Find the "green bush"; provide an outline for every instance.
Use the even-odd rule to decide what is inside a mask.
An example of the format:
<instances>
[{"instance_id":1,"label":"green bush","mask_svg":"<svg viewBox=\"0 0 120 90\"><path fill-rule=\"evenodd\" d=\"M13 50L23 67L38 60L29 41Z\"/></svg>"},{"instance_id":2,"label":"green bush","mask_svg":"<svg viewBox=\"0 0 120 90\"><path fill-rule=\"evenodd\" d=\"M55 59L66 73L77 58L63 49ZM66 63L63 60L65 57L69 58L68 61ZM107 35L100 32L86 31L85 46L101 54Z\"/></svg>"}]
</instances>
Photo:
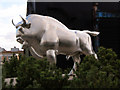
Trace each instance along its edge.
<instances>
[{"instance_id":1,"label":"green bush","mask_svg":"<svg viewBox=\"0 0 120 90\"><path fill-rule=\"evenodd\" d=\"M43 88L48 88L52 87L54 88L58 88L62 87L62 84L66 84L63 82L67 80L67 76L66 78L62 78L62 73L61 69L58 69L54 66L56 65L50 65L47 61L46 59L36 60L36 59L32 57L28 57L27 59L22 62L21 63L18 68L18 84L15 86L22 88L20 87L24 88L32 86L37 87L34 85L37 85L40 89L40 87Z\"/></svg>"},{"instance_id":2,"label":"green bush","mask_svg":"<svg viewBox=\"0 0 120 90\"><path fill-rule=\"evenodd\" d=\"M3 76L3 77L8 78L13 77L17 77L17 68L19 65L19 61L17 60L17 56L13 55L9 61L5 60L4 61L4 65L3 63L2 68L3 74L2 72Z\"/></svg>"},{"instance_id":3,"label":"green bush","mask_svg":"<svg viewBox=\"0 0 120 90\"><path fill-rule=\"evenodd\" d=\"M16 64L14 66L13 64L15 56L13 56L10 61L11 62L6 61L3 65L3 73L4 79L9 77L13 77L13 76L17 77L17 82L16 86L11 87L11 86L12 85L8 86L7 85L3 83L3 88L40 88L47 89L52 87L53 88L60 88L64 85L66 85L66 80L67 82L68 76L66 75L63 79L62 75L62 71L59 67L58 69L55 65L50 65L46 58L38 60L32 57L20 57L20 60L17 60L17 57L16 60L15 64L17 62L19 65ZM12 72L14 68L16 71L16 73L13 73L11 76L11 70ZM67 74L68 73L67 70L65 73ZM12 68L8 68L8 66L10 67ZM8 74L10 75L7 75Z\"/></svg>"},{"instance_id":4,"label":"green bush","mask_svg":"<svg viewBox=\"0 0 120 90\"><path fill-rule=\"evenodd\" d=\"M72 81L70 87L87 88L92 88L90 87L95 88L120 88L120 66L119 68L120 64L120 59L117 59L117 56L115 52L110 49L105 49L104 47L100 47L97 54L99 59L100 60L96 60L92 55L90 56L86 56L82 62L79 66L76 72L77 78L74 78L73 83Z\"/></svg>"},{"instance_id":5,"label":"green bush","mask_svg":"<svg viewBox=\"0 0 120 90\"><path fill-rule=\"evenodd\" d=\"M9 87L16 88L39 88L43 89L56 88L95 88L120 88L120 59L118 59L116 53L111 49L107 49L103 47L100 47L97 53L99 60L96 60L92 55L88 56L85 56L80 65L78 65L78 68L76 72L75 71L76 77L73 78L73 80L68 80L68 78L69 78L67 74L69 73L70 69L62 71L59 67L58 69L55 65L50 65L46 58L38 60L32 57L26 57L20 56L20 60L16 60L18 59L14 56L11 58L10 62L5 61L4 65L3 66L3 74L4 78L9 77L17 77L17 84L14 86L8 86L7 88L11 88ZM62 73L65 73L65 77L62 77ZM5 86L3 83L3 88L6 88L6 84ZM14 73L11 73L12 72Z\"/></svg>"}]
</instances>

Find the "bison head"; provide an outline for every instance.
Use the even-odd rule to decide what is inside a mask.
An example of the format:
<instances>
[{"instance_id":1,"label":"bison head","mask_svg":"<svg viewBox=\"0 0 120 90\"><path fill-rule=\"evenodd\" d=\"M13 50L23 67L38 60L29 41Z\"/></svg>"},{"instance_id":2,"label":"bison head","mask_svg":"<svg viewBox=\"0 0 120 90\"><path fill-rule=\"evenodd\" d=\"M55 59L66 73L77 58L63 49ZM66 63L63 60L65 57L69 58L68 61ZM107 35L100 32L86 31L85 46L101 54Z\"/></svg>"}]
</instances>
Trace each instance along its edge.
<instances>
[{"instance_id":1,"label":"bison head","mask_svg":"<svg viewBox=\"0 0 120 90\"><path fill-rule=\"evenodd\" d=\"M21 16L20 16L22 20L22 21L16 24L15 25L12 18L12 23L16 28L16 37L18 42L22 44L23 44L24 40L23 40L22 36L27 35L29 32L28 28L29 29L31 27L31 23L30 23L25 19Z\"/></svg>"}]
</instances>

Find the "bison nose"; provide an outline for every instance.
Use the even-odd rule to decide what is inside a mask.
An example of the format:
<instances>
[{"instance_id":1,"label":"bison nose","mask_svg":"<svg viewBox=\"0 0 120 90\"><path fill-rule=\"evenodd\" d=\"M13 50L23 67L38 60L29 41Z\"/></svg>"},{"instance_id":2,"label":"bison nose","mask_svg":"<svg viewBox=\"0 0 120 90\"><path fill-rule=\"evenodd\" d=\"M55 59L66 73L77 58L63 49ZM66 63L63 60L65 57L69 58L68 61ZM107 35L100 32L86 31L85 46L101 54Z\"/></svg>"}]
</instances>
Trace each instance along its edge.
<instances>
[{"instance_id":1,"label":"bison nose","mask_svg":"<svg viewBox=\"0 0 120 90\"><path fill-rule=\"evenodd\" d=\"M24 41L24 40L21 39L23 38L17 38L17 42L21 43L22 45Z\"/></svg>"}]
</instances>

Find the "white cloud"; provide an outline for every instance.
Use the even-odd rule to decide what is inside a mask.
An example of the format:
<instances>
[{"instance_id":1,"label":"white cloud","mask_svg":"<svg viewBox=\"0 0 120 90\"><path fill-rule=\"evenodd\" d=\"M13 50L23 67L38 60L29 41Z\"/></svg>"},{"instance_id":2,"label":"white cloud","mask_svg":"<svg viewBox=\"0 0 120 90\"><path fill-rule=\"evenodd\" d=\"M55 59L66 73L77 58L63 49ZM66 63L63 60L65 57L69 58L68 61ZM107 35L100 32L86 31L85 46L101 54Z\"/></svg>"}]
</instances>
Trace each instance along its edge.
<instances>
[{"instance_id":1,"label":"white cloud","mask_svg":"<svg viewBox=\"0 0 120 90\"><path fill-rule=\"evenodd\" d=\"M24 17L26 16L27 2L26 0L23 0L25 1L21 0L23 1L23 2L19 4L19 2L14 2L14 5L11 1L11 4L9 6L5 7L4 6L4 5L1 6L0 4L0 47L2 47L6 49L7 50L11 50L9 49L15 46L21 48L21 45L16 41L16 37L15 34L16 36L16 31L14 26L12 25L11 20L14 19L14 22L17 23L22 20L21 19L19 16L20 15L22 15ZM5 1L7 0L5 0L3 4L5 4ZM11 0L14 1L16 0ZM0 2L1 4L1 0ZM3 3L3 0L2 1Z\"/></svg>"}]
</instances>

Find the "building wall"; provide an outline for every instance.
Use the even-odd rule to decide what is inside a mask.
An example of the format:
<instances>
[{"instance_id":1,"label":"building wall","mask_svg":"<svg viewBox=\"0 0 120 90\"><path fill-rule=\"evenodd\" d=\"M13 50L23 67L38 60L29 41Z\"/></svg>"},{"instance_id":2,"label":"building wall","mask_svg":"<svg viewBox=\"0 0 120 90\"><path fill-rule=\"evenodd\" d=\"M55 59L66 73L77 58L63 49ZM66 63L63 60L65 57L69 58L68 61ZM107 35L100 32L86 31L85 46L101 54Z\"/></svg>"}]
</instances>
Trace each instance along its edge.
<instances>
[{"instance_id":1,"label":"building wall","mask_svg":"<svg viewBox=\"0 0 120 90\"><path fill-rule=\"evenodd\" d=\"M15 48L11 48L11 51L14 52L19 51L19 48L13 47Z\"/></svg>"},{"instance_id":2,"label":"building wall","mask_svg":"<svg viewBox=\"0 0 120 90\"><path fill-rule=\"evenodd\" d=\"M24 55L24 51L15 51L19 49L17 48L18 49L13 49L13 51L5 51L5 50L1 52L0 53L0 64L2 64L2 61L5 60L10 61L8 60L12 57L10 56L13 56L14 53L17 57L19 61L19 54L20 54ZM11 48L11 50L12 50L12 49Z\"/></svg>"},{"instance_id":3,"label":"building wall","mask_svg":"<svg viewBox=\"0 0 120 90\"><path fill-rule=\"evenodd\" d=\"M99 2L97 7L98 7L97 13L98 12L104 12L112 14L110 15L117 14L117 16L116 17L112 17L106 16L101 14L102 17L96 23L95 19L98 20L95 18L94 17L96 16L93 16L93 7L94 3L90 2L71 2L73 3L67 2L36 2L32 3L28 2L27 9L27 15L35 13L38 14L51 16L57 19L67 26L68 28L72 29L85 30L83 29L92 30L90 31L97 30L94 28L97 23L98 27L98 28L100 32L99 39L100 46L103 46L107 48L111 48L116 52L119 54L120 52L120 47L119 49L120 43L120 38L119 40L120 31L119 33L120 28L119 26L120 20L120 16L118 18L118 15L120 15L120 6L120 2ZM93 43L94 48L95 46L95 39L96 38L92 37Z\"/></svg>"},{"instance_id":4,"label":"building wall","mask_svg":"<svg viewBox=\"0 0 120 90\"><path fill-rule=\"evenodd\" d=\"M98 14L93 15L93 7L94 3L90 2L76 2L72 3L68 2L28 2L27 5L27 15L32 14L37 14L51 16L57 19L67 26L68 28L73 29L84 30L88 30L95 31L97 26L99 33L100 31L99 40L99 45L108 48L112 48L118 54L120 54L120 47L119 49L120 43L120 36L119 38L120 33L119 32L120 28L118 24L120 23L120 18L117 17L105 18L103 14L102 17L103 18L96 18L96 15ZM105 12L113 14L115 13L120 14L120 2L100 2L102 3L98 3L98 8L97 12ZM67 64L64 59L65 57L61 56L57 59L61 60L60 62L65 64L63 65L64 67L66 63ZM94 37L92 37L93 44L94 48L96 44L96 38Z\"/></svg>"}]
</instances>

